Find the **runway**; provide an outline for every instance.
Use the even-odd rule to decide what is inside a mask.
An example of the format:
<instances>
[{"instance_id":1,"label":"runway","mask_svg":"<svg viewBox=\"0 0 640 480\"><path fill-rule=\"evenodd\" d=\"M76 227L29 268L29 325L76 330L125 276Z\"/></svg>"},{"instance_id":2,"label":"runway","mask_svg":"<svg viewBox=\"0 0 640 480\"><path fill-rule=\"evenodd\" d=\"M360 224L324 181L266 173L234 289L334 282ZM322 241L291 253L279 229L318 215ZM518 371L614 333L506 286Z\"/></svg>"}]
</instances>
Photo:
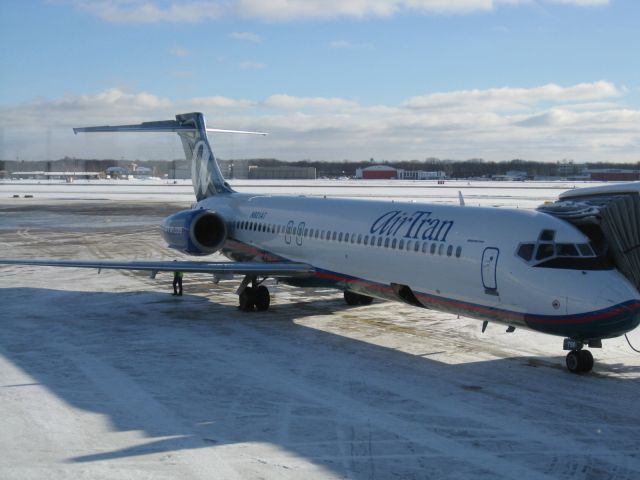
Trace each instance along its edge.
<instances>
[{"instance_id":1,"label":"runway","mask_svg":"<svg viewBox=\"0 0 640 480\"><path fill-rule=\"evenodd\" d=\"M184 298L171 297L171 276L159 274L155 280L135 272L0 266L0 452L0 478L255 479L265 478L442 479L496 478L501 479L632 479L640 477L640 449L637 432L640 421L640 355L632 352L623 337L603 342L604 349L593 351L597 363L592 375L576 376L565 372L561 338L520 330L510 333L495 323L482 334L477 320L376 301L371 306L346 307L340 293L329 290L304 290L271 283L272 307L268 312L241 313L237 308L237 280L213 284L207 275L186 275ZM156 227L164 216L191 204L166 193L164 201L109 199L11 198L3 193L0 203L0 247L3 256L16 258L103 259L158 259L185 258L165 247ZM640 332L634 330L628 338L640 346Z\"/></svg>"}]
</instances>

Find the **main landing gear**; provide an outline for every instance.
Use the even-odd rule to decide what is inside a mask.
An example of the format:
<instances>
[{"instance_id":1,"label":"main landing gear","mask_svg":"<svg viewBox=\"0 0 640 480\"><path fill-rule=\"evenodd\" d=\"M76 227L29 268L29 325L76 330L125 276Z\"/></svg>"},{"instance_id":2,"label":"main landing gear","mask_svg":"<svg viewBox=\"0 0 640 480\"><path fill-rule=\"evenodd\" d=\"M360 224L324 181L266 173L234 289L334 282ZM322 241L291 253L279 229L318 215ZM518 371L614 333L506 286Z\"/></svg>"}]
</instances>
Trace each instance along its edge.
<instances>
[{"instance_id":1,"label":"main landing gear","mask_svg":"<svg viewBox=\"0 0 640 480\"><path fill-rule=\"evenodd\" d=\"M255 310L260 311L267 311L270 305L270 293L266 286L260 284L265 280L260 281L254 276L246 276L238 289L239 301L239 309L246 312Z\"/></svg>"},{"instance_id":2,"label":"main landing gear","mask_svg":"<svg viewBox=\"0 0 640 480\"><path fill-rule=\"evenodd\" d=\"M368 296L348 291L344 291L344 298L345 302L349 305L370 305L374 299Z\"/></svg>"},{"instance_id":3,"label":"main landing gear","mask_svg":"<svg viewBox=\"0 0 640 480\"><path fill-rule=\"evenodd\" d=\"M570 350L566 357L566 366L571 373L580 374L590 372L594 365L594 361L593 356L589 350L583 350L584 344L582 341L573 339L565 339L564 344L564 350ZM596 348L601 347L601 340L593 340L589 342L589 346Z\"/></svg>"}]
</instances>

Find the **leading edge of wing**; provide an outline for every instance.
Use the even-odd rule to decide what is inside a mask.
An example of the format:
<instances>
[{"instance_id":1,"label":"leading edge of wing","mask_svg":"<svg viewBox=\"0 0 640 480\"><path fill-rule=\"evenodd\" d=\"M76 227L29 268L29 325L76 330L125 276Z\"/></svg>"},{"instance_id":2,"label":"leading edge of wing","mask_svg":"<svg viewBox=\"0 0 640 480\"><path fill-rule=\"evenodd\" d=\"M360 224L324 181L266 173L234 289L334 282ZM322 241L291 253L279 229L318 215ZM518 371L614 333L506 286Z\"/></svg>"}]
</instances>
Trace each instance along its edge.
<instances>
[{"instance_id":1,"label":"leading edge of wing","mask_svg":"<svg viewBox=\"0 0 640 480\"><path fill-rule=\"evenodd\" d=\"M0 265L22 265L60 267L110 269L151 271L155 272L166 271L176 271L196 273L254 275L275 277L308 276L312 275L316 270L310 265L301 263L270 263L248 262L206 262L184 261L105 261L63 260L36 259L32 260L20 259L0 259Z\"/></svg>"}]
</instances>

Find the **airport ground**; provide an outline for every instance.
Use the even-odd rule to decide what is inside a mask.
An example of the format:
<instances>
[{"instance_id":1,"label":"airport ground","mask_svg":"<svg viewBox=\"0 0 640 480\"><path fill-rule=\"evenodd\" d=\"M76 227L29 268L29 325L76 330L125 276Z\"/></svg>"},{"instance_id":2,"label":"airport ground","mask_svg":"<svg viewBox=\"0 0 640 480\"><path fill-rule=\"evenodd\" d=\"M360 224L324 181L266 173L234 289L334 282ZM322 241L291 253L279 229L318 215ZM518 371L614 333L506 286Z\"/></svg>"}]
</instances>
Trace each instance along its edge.
<instances>
[{"instance_id":1,"label":"airport ground","mask_svg":"<svg viewBox=\"0 0 640 480\"><path fill-rule=\"evenodd\" d=\"M594 350L596 365L591 375L577 376L565 371L562 339L521 330L506 334L504 327L493 323L481 334L481 321L379 301L369 306L347 307L338 291L296 289L271 282L272 308L266 312L243 313L237 309L236 280L213 284L207 275L185 276L185 297L171 297L171 275L161 273L154 279L136 272L0 266L0 478L7 479L176 479L263 479L389 478L406 479L634 479L640 477L640 406L640 355L632 352L623 338L605 341L603 350ZM5 184L0 200L0 249L3 257L79 259L167 259L183 257L165 247L156 227L163 217L190 204L166 194L162 201L85 198L81 195L47 198L44 190L31 199L11 198ZM628 338L640 345L640 332L633 331ZM487 201L511 203L513 195Z\"/></svg>"}]
</instances>

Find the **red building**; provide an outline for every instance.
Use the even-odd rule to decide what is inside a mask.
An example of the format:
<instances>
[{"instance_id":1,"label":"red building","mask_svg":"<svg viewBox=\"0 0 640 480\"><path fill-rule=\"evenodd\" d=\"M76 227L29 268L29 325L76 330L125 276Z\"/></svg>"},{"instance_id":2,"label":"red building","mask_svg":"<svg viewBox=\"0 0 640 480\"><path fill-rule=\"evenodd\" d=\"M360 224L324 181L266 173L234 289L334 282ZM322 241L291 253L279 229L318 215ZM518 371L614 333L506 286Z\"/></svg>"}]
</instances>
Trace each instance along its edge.
<instances>
[{"instance_id":1,"label":"red building","mask_svg":"<svg viewBox=\"0 0 640 480\"><path fill-rule=\"evenodd\" d=\"M356 173L356 176L365 179L396 179L398 175L397 169L389 166L383 165L375 165L363 169ZM361 177L357 174L361 173Z\"/></svg>"},{"instance_id":2,"label":"red building","mask_svg":"<svg viewBox=\"0 0 640 480\"><path fill-rule=\"evenodd\" d=\"M640 180L640 171L636 170L608 169L601 170L590 170L590 176L591 180L602 181L636 181Z\"/></svg>"}]
</instances>

